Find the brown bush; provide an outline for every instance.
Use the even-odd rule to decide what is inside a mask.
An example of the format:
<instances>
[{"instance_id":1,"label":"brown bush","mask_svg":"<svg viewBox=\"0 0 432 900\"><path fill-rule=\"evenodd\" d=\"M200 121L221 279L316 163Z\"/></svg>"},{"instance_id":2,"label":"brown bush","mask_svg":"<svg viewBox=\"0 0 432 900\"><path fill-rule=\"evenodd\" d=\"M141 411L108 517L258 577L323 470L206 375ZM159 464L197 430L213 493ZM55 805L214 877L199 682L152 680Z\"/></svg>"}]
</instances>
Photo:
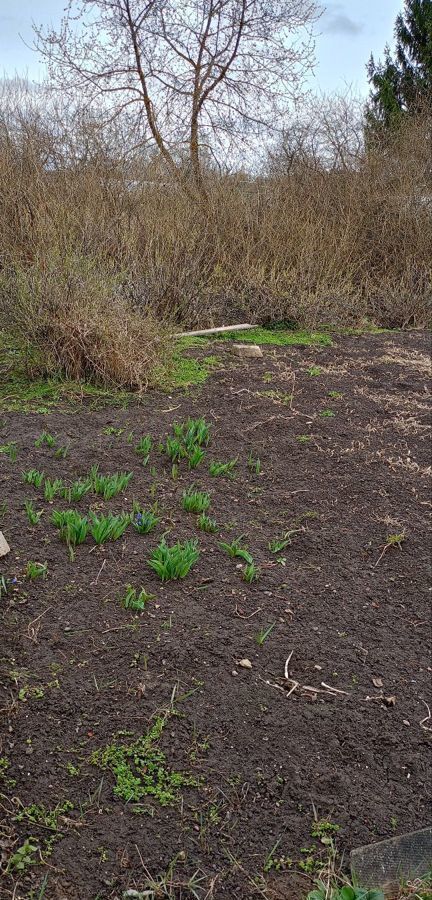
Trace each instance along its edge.
<instances>
[{"instance_id":1,"label":"brown bush","mask_svg":"<svg viewBox=\"0 0 432 900\"><path fill-rule=\"evenodd\" d=\"M86 135L81 138L86 152L68 147L69 133L57 133L25 114L22 121L5 116L0 121L0 296L3 326L20 334L45 354L49 368L58 367L67 374L141 387L154 380L159 358L167 352L166 321L201 327L250 319L259 322L290 320L312 327L322 322L356 325L365 319L382 326L424 326L427 322L431 296L432 226L432 197L429 118L410 121L383 155L359 156L329 168L319 157L302 159L287 172L274 164L266 177L208 175L209 204L204 208L192 203L180 190L139 165L127 163L98 140L89 148Z\"/></svg>"},{"instance_id":2,"label":"brown bush","mask_svg":"<svg viewBox=\"0 0 432 900\"><path fill-rule=\"evenodd\" d=\"M22 348L26 349L29 368L33 374L48 375L59 372L69 379L90 381L104 385L111 384L140 391L155 383L162 365L167 365L170 357L167 337L151 311L137 310L123 293L119 278L103 264L77 256L34 261L24 267L18 263L10 266L0 279L0 323L18 339Z\"/></svg>"}]
</instances>

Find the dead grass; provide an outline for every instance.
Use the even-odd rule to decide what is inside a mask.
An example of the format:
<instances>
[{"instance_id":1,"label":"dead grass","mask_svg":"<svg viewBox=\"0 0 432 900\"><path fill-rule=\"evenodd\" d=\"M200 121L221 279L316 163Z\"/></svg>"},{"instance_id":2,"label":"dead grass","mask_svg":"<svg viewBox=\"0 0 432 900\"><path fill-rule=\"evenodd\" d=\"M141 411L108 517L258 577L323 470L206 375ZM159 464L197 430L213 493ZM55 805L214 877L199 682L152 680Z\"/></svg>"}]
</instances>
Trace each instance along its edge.
<instances>
[{"instance_id":1,"label":"dead grass","mask_svg":"<svg viewBox=\"0 0 432 900\"><path fill-rule=\"evenodd\" d=\"M166 351L164 322L204 326L249 320L261 323L284 320L312 327L324 322L349 326L371 323L387 327L425 326L431 297L432 223L430 206L420 200L428 191L428 121L414 121L397 137L392 156L359 158L351 168L329 171L317 160L312 168L299 165L287 175L282 168L255 178L242 174L228 176L208 174L208 206L200 208L178 188L123 158L123 148L104 148L103 135L72 134L65 123L15 98L0 97L0 308L1 325L34 338L49 368L58 365L65 374L141 388L152 382ZM424 358L415 357L413 364L427 368ZM391 344L388 361L397 361ZM76 149L86 147L84 156Z\"/></svg>"}]
</instances>

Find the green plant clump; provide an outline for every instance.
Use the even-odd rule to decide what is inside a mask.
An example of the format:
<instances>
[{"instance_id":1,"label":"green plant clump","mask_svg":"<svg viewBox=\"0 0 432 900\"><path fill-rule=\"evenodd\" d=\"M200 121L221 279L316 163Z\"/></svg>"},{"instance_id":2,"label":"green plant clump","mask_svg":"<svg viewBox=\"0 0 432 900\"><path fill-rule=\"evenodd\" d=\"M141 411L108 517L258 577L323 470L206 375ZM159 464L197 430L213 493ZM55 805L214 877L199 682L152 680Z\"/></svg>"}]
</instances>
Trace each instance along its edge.
<instances>
[{"instance_id":1,"label":"green plant clump","mask_svg":"<svg viewBox=\"0 0 432 900\"><path fill-rule=\"evenodd\" d=\"M185 578L199 557L198 541L194 540L188 540L183 543L179 542L172 546L168 546L163 538L158 546L153 552L148 564L156 573L162 581L175 580Z\"/></svg>"},{"instance_id":2,"label":"green plant clump","mask_svg":"<svg viewBox=\"0 0 432 900\"><path fill-rule=\"evenodd\" d=\"M111 512L106 515L101 515L98 517L92 512L90 512L90 521L89 532L98 546L104 544L108 541L114 541L119 539L124 533L127 527L130 523L130 514L125 514L113 515Z\"/></svg>"},{"instance_id":3,"label":"green plant clump","mask_svg":"<svg viewBox=\"0 0 432 900\"><path fill-rule=\"evenodd\" d=\"M44 477L44 472L41 472L35 469L31 469L23 474L23 480L27 483L39 488L42 484Z\"/></svg>"},{"instance_id":4,"label":"green plant clump","mask_svg":"<svg viewBox=\"0 0 432 900\"><path fill-rule=\"evenodd\" d=\"M91 476L93 489L95 493L103 497L104 500L108 500L116 496L121 492L125 490L131 480L133 472L118 472L111 475L101 475L98 471L98 466L92 468Z\"/></svg>"},{"instance_id":5,"label":"green plant clump","mask_svg":"<svg viewBox=\"0 0 432 900\"><path fill-rule=\"evenodd\" d=\"M258 567L252 562L245 566L242 572L242 578L246 583L250 584L257 581L260 575L260 571Z\"/></svg>"},{"instance_id":6,"label":"green plant clump","mask_svg":"<svg viewBox=\"0 0 432 900\"><path fill-rule=\"evenodd\" d=\"M218 526L216 521L204 513L202 513L197 520L197 525L199 529L207 533L216 533L218 530Z\"/></svg>"},{"instance_id":7,"label":"green plant clump","mask_svg":"<svg viewBox=\"0 0 432 900\"><path fill-rule=\"evenodd\" d=\"M53 501L55 497L63 492L64 488L63 481L60 479L56 479L52 480L46 477L44 485L44 496L47 501Z\"/></svg>"},{"instance_id":8,"label":"green plant clump","mask_svg":"<svg viewBox=\"0 0 432 900\"><path fill-rule=\"evenodd\" d=\"M238 457L225 463L218 462L216 461L211 463L209 467L209 472L211 476L216 477L227 476L232 477L233 473L238 461Z\"/></svg>"},{"instance_id":9,"label":"green plant clump","mask_svg":"<svg viewBox=\"0 0 432 900\"><path fill-rule=\"evenodd\" d=\"M40 563L33 561L28 561L26 569L26 577L30 580L34 580L38 578L45 578L47 574L48 570L48 566L47 562Z\"/></svg>"},{"instance_id":10,"label":"green plant clump","mask_svg":"<svg viewBox=\"0 0 432 900\"><path fill-rule=\"evenodd\" d=\"M33 503L29 500L24 500L24 506L25 510L29 524L34 526L38 524L43 513L43 510L37 511L34 507Z\"/></svg>"},{"instance_id":11,"label":"green plant clump","mask_svg":"<svg viewBox=\"0 0 432 900\"><path fill-rule=\"evenodd\" d=\"M146 466L148 464L153 444L152 439L149 434L140 439L135 447L135 451L139 456L141 460L143 466Z\"/></svg>"},{"instance_id":12,"label":"green plant clump","mask_svg":"<svg viewBox=\"0 0 432 900\"><path fill-rule=\"evenodd\" d=\"M154 595L149 593L142 589L138 592L132 585L128 584L123 595L120 599L121 605L126 609L131 609L135 611L142 611L150 600L154 599Z\"/></svg>"},{"instance_id":13,"label":"green plant clump","mask_svg":"<svg viewBox=\"0 0 432 900\"><path fill-rule=\"evenodd\" d=\"M239 538L235 539L230 543L224 542L219 542L219 546L226 552L230 558L241 558L249 565L253 563L253 558L249 551L241 545L242 535Z\"/></svg>"},{"instance_id":14,"label":"green plant clump","mask_svg":"<svg viewBox=\"0 0 432 900\"><path fill-rule=\"evenodd\" d=\"M143 535L151 532L156 526L160 520L157 514L157 504L154 504L152 508L147 510L141 509L138 505L134 507L132 522L134 528L139 534Z\"/></svg>"},{"instance_id":15,"label":"green plant clump","mask_svg":"<svg viewBox=\"0 0 432 900\"><path fill-rule=\"evenodd\" d=\"M80 478L69 486L63 488L62 495L68 502L78 502L88 493L92 490L92 482L91 478Z\"/></svg>"},{"instance_id":16,"label":"green plant clump","mask_svg":"<svg viewBox=\"0 0 432 900\"><path fill-rule=\"evenodd\" d=\"M198 513L204 513L210 507L210 498L208 493L198 491L194 489L194 486L190 486L187 490L183 492L182 501L183 510L184 509L189 512Z\"/></svg>"},{"instance_id":17,"label":"green plant clump","mask_svg":"<svg viewBox=\"0 0 432 900\"><path fill-rule=\"evenodd\" d=\"M197 785L196 779L171 770L167 767L165 755L158 745L168 717L164 716L157 718L152 728L144 735L129 745L113 743L105 748L97 751L92 755L90 762L105 771L111 771L115 779L113 794L126 803L138 803L146 798L152 798L162 806L172 805L179 802L181 787Z\"/></svg>"},{"instance_id":18,"label":"green plant clump","mask_svg":"<svg viewBox=\"0 0 432 900\"><path fill-rule=\"evenodd\" d=\"M83 543L87 536L89 528L89 523L87 517L80 515L76 510L71 509L62 511L55 510L52 515L51 520L54 525L59 529L59 533L60 539L64 541L68 546L73 547Z\"/></svg>"},{"instance_id":19,"label":"green plant clump","mask_svg":"<svg viewBox=\"0 0 432 900\"><path fill-rule=\"evenodd\" d=\"M16 442L9 442L8 444L0 445L0 454L6 455L13 462L17 459L17 447Z\"/></svg>"},{"instance_id":20,"label":"green plant clump","mask_svg":"<svg viewBox=\"0 0 432 900\"><path fill-rule=\"evenodd\" d=\"M307 900L384 900L384 893L380 890L370 889L366 889L356 886L350 885L338 886L340 885L330 886L321 881L317 881L315 889L308 893Z\"/></svg>"}]
</instances>

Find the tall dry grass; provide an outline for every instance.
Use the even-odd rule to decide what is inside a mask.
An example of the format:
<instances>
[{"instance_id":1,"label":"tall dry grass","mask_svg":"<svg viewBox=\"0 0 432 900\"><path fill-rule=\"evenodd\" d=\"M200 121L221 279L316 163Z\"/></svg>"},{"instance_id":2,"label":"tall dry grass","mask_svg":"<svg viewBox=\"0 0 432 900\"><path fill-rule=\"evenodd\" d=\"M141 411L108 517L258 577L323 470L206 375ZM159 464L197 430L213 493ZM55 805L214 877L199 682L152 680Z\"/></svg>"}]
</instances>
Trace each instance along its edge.
<instances>
[{"instance_id":1,"label":"tall dry grass","mask_svg":"<svg viewBox=\"0 0 432 900\"><path fill-rule=\"evenodd\" d=\"M354 325L365 319L382 326L425 326L431 297L432 237L431 129L428 117L410 122L384 154L359 158L349 167L333 168L303 157L287 174L282 163L258 178L210 176L208 180L209 202L205 209L191 203L179 190L156 179L97 144L85 153L70 152L68 132L53 134L46 122L26 115L0 118L0 325L39 349L46 369L62 369L66 374L139 387L151 383L162 355L167 353L167 328L171 323L202 327L248 319L259 322L285 319L309 326L324 322Z\"/></svg>"}]
</instances>

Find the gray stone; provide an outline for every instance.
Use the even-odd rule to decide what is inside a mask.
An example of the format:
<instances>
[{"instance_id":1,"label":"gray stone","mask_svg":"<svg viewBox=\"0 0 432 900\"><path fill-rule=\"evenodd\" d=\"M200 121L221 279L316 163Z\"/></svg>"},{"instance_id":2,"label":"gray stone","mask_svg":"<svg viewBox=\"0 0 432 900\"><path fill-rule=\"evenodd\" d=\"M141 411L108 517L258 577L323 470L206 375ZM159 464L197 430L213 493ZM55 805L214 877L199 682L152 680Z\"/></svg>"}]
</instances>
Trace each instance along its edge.
<instances>
[{"instance_id":1,"label":"gray stone","mask_svg":"<svg viewBox=\"0 0 432 900\"><path fill-rule=\"evenodd\" d=\"M4 556L10 552L10 548L4 536L0 530L0 557Z\"/></svg>"},{"instance_id":2,"label":"gray stone","mask_svg":"<svg viewBox=\"0 0 432 900\"><path fill-rule=\"evenodd\" d=\"M351 869L361 887L372 888L380 888L390 897L393 891L400 883L402 879L414 880L427 874L432 864L432 826L424 829L355 849L351 854Z\"/></svg>"},{"instance_id":3,"label":"gray stone","mask_svg":"<svg viewBox=\"0 0 432 900\"><path fill-rule=\"evenodd\" d=\"M233 344L233 350L234 354L242 358L263 358L263 353L260 347L256 345L250 344Z\"/></svg>"}]
</instances>

